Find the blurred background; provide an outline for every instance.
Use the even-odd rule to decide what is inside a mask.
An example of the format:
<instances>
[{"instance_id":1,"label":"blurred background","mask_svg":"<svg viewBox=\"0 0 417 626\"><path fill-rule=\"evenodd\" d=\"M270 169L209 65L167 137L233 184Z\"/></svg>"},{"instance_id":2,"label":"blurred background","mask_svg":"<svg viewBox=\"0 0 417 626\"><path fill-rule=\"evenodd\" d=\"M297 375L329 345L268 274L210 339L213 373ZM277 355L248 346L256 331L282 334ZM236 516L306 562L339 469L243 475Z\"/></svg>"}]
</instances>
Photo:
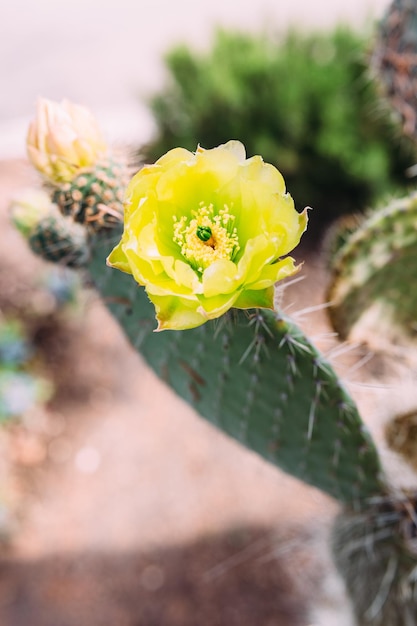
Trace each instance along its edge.
<instances>
[{"instance_id":1,"label":"blurred background","mask_svg":"<svg viewBox=\"0 0 417 626\"><path fill-rule=\"evenodd\" d=\"M324 538L336 508L330 499L270 467L205 424L156 379L128 345L100 302L82 290L75 275L60 272L33 255L10 223L8 209L12 197L35 181L25 162L25 134L38 97L65 98L92 108L109 140L128 148L135 162L151 161L175 145L211 147L232 137L244 141L250 154L259 153L281 169L298 208L313 205L311 234L306 246L313 249L305 270L312 278L286 294L287 302L297 308L321 303L326 277L316 250L326 228L338 215L359 212L406 184L405 169L414 163L409 146L399 141L395 120L386 111L366 70L372 45L372 21L383 14L387 0L318 1L286 0L233 1L201 0L105 1L17 0L0 8L0 221L0 359L10 389L10 373L27 376L14 383L16 391L0 405L0 457L0 523L4 539L0 562L0 622L6 626L175 625L343 626L337 611L345 599L324 547ZM313 334L327 331L325 316L321 311L307 321ZM321 613L312 616L308 606L318 597ZM351 624L348 608L344 609L345 625ZM15 402L24 396L27 406Z\"/></svg>"},{"instance_id":2,"label":"blurred background","mask_svg":"<svg viewBox=\"0 0 417 626\"><path fill-rule=\"evenodd\" d=\"M18 0L12 3L4 3L1 9L0 38L0 77L2 88L0 107L0 156L22 155L25 129L39 95L57 100L68 98L92 108L99 117L111 137L134 143L148 140L155 129L143 99L162 86L167 74L161 57L174 45L185 42L199 50L208 50L216 27L249 32L285 32L291 25L306 31L315 28L327 28L338 22L347 22L357 26L370 25L373 16L381 14L387 4L386 0L361 0L309 3L298 0L264 0L254 3L247 0L236 1L180 0L172 4L166 0L121 0L117 3L111 0L74 0L70 3L59 0Z\"/></svg>"}]
</instances>

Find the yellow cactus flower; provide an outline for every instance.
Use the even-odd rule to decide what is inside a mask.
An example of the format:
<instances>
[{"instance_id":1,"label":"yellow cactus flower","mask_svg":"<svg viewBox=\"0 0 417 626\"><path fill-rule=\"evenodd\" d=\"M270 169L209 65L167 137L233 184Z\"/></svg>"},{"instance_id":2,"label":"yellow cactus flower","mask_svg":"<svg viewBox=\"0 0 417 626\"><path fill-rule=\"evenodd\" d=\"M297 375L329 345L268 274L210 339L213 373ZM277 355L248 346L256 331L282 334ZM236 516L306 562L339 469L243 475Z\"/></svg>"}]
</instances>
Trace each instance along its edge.
<instances>
[{"instance_id":1,"label":"yellow cactus flower","mask_svg":"<svg viewBox=\"0 0 417 626\"><path fill-rule=\"evenodd\" d=\"M68 182L83 168L95 165L107 151L107 147L97 123L90 111L85 107L73 104L67 100L57 103L40 97L37 104L37 114L30 126L27 137L27 152L29 159L33 165L49 182L56 183Z\"/></svg>"},{"instance_id":2,"label":"yellow cactus flower","mask_svg":"<svg viewBox=\"0 0 417 626\"><path fill-rule=\"evenodd\" d=\"M207 151L199 146L196 153L180 148L169 151L153 165L145 167L134 176L128 187L123 237L106 260L109 265L131 274L138 283L144 286L149 298L155 306L159 330L193 328L222 315L231 308L273 308L274 283L298 271L294 259L286 256L298 243L307 225L307 212L297 213L290 195L286 193L284 179L278 170L258 156L246 159L245 148L240 142L232 141Z\"/></svg>"}]
</instances>

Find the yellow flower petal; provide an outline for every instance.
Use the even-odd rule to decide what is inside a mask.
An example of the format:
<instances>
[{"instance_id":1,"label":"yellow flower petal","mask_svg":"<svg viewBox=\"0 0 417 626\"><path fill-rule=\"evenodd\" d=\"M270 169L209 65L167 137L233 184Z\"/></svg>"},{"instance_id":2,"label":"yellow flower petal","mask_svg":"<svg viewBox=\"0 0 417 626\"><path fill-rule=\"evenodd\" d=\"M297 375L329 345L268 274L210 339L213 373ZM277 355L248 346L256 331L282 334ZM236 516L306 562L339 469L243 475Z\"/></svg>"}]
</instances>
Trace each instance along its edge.
<instances>
[{"instance_id":1,"label":"yellow flower petal","mask_svg":"<svg viewBox=\"0 0 417 626\"><path fill-rule=\"evenodd\" d=\"M220 293L223 294L227 294L235 290L236 290L236 284L237 268L236 264L229 260L221 259L213 263L204 271L202 279L203 294L206 298L210 298Z\"/></svg>"},{"instance_id":2,"label":"yellow flower petal","mask_svg":"<svg viewBox=\"0 0 417 626\"><path fill-rule=\"evenodd\" d=\"M190 161L191 162L195 161L195 157L193 153L183 148L174 148L158 159L155 165L164 168L171 167L175 165Z\"/></svg>"},{"instance_id":3,"label":"yellow flower petal","mask_svg":"<svg viewBox=\"0 0 417 626\"><path fill-rule=\"evenodd\" d=\"M239 295L238 291L231 294L221 294L208 298L199 297L200 305L197 310L203 314L207 319L216 319L228 311L233 306Z\"/></svg>"},{"instance_id":4,"label":"yellow flower petal","mask_svg":"<svg viewBox=\"0 0 417 626\"><path fill-rule=\"evenodd\" d=\"M240 141L234 140L229 140L228 142L218 147L217 149L221 149L226 150L230 152L235 156L239 163L244 163L246 159L246 150L244 145Z\"/></svg>"},{"instance_id":5,"label":"yellow flower petal","mask_svg":"<svg viewBox=\"0 0 417 626\"><path fill-rule=\"evenodd\" d=\"M282 195L286 192L284 178L278 170L270 164L264 162L261 156L254 156L246 161L242 168L242 175L250 181L256 181L257 184L261 183L263 187L268 187L271 193L278 193Z\"/></svg>"},{"instance_id":6,"label":"yellow flower petal","mask_svg":"<svg viewBox=\"0 0 417 626\"><path fill-rule=\"evenodd\" d=\"M272 286L265 289L247 290L243 291L235 302L233 306L240 309L257 308L262 308L273 309L274 303L274 290Z\"/></svg>"},{"instance_id":7,"label":"yellow flower petal","mask_svg":"<svg viewBox=\"0 0 417 626\"><path fill-rule=\"evenodd\" d=\"M108 265L115 268L127 273L132 273L131 270L129 261L123 250L122 242L120 242L112 251L108 257L106 261Z\"/></svg>"},{"instance_id":8,"label":"yellow flower petal","mask_svg":"<svg viewBox=\"0 0 417 626\"><path fill-rule=\"evenodd\" d=\"M198 302L184 302L181 298L169 296L163 297L150 295L150 299L155 306L158 325L156 331L169 330L179 330L195 328L206 322L208 318L196 311Z\"/></svg>"},{"instance_id":9,"label":"yellow flower petal","mask_svg":"<svg viewBox=\"0 0 417 626\"><path fill-rule=\"evenodd\" d=\"M248 285L248 288L254 290L267 288L279 281L298 272L301 266L295 266L294 258L287 257L286 258L272 265L265 266L262 270L256 281Z\"/></svg>"}]
</instances>

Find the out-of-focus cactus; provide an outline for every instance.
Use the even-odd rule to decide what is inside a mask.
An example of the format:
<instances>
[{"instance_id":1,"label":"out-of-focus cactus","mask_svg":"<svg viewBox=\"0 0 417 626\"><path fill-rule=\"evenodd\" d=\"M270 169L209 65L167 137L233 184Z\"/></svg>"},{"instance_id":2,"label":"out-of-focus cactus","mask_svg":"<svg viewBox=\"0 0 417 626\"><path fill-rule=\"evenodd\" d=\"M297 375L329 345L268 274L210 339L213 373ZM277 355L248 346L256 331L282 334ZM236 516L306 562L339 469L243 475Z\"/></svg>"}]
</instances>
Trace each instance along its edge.
<instances>
[{"instance_id":1,"label":"out-of-focus cactus","mask_svg":"<svg viewBox=\"0 0 417 626\"><path fill-rule=\"evenodd\" d=\"M56 189L53 198L63 215L72 217L75 222L84 224L94 231L111 228L123 219L123 210L124 188L127 183L127 176L126 167L121 163L110 161L106 162L102 161L90 169L84 169L70 181Z\"/></svg>"},{"instance_id":2,"label":"out-of-focus cactus","mask_svg":"<svg viewBox=\"0 0 417 626\"><path fill-rule=\"evenodd\" d=\"M343 339L353 334L365 341L371 336L373 350L383 349L388 363L391 344L393 354L398 354L398 344L408 351L410 368L415 368L415 342L417 330L417 198L414 192L408 197L393 201L386 207L372 212L351 235L339 239L342 243L332 262L333 273L328 293L330 302L330 320ZM370 503L360 514L346 513L336 524L334 531L334 551L337 563L347 582L360 625L407 626L417 623L417 552L416 547L417 527L416 492L393 493L387 498L383 496ZM416 96L417 56L417 2L413 0L394 0L381 24L373 60L373 69L393 110L402 118L404 134L416 140L417 100ZM393 417L384 429L388 444L416 469L415 424L415 409Z\"/></svg>"},{"instance_id":3,"label":"out-of-focus cactus","mask_svg":"<svg viewBox=\"0 0 417 626\"><path fill-rule=\"evenodd\" d=\"M365 313L372 312L372 324L383 324L384 333L393 335L404 334L407 341L417 336L417 284L415 280L417 273L417 193L409 197L395 201L385 208L373 212L347 239L333 259L333 274L328 293L328 299L331 304L330 317L334 327L342 338L346 338Z\"/></svg>"},{"instance_id":4,"label":"out-of-focus cactus","mask_svg":"<svg viewBox=\"0 0 417 626\"><path fill-rule=\"evenodd\" d=\"M48 216L51 210L51 203L50 194L41 189L35 188L29 188L23 190L12 198L10 205L10 213L14 224L25 237L29 237L32 231L44 217Z\"/></svg>"},{"instance_id":5,"label":"out-of-focus cactus","mask_svg":"<svg viewBox=\"0 0 417 626\"><path fill-rule=\"evenodd\" d=\"M417 558L416 520L417 512L417 492L376 498L368 503L366 509L360 512L346 511L337 519L333 532L333 551L336 563L345 578L353 603L360 626L411 626L416 623L417 609L417 580L416 576Z\"/></svg>"},{"instance_id":6,"label":"out-of-focus cactus","mask_svg":"<svg viewBox=\"0 0 417 626\"><path fill-rule=\"evenodd\" d=\"M46 260L72 267L80 267L86 264L89 255L87 239L88 235L85 229L74 221L63 216L58 210L56 205L52 203L47 193L41 190L33 189L27 189L21 194L15 197L11 204L11 216L14 223L27 240L32 251Z\"/></svg>"},{"instance_id":7,"label":"out-of-focus cactus","mask_svg":"<svg viewBox=\"0 0 417 626\"><path fill-rule=\"evenodd\" d=\"M88 254L87 235L84 229L73 222L64 218L59 214L50 214L49 216L40 221L32 231L28 240L31 248L35 253L41 256L46 260L61 263L69 267L81 267L85 265L88 258Z\"/></svg>"},{"instance_id":8,"label":"out-of-focus cactus","mask_svg":"<svg viewBox=\"0 0 417 626\"><path fill-rule=\"evenodd\" d=\"M372 68L386 98L395 113L401 120L404 134L413 140L417 141L417 3L413 0L393 0L384 18L381 22L372 60Z\"/></svg>"}]
</instances>

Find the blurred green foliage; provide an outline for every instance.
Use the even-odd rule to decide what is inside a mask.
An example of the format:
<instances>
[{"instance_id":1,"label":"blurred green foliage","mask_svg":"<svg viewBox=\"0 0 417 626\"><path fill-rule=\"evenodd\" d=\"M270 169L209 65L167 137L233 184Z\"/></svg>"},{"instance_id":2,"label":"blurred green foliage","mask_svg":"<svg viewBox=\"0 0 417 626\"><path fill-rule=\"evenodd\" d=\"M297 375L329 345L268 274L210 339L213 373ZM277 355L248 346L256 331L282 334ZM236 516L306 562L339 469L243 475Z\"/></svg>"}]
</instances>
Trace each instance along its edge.
<instances>
[{"instance_id":1,"label":"blurred green foliage","mask_svg":"<svg viewBox=\"0 0 417 626\"><path fill-rule=\"evenodd\" d=\"M375 202L378 196L391 192L405 184L404 170L413 163L411 147L401 144L392 121L380 101L376 89L366 71L365 38L346 28L339 27L330 33L304 35L291 32L278 42L266 37L222 31L218 32L211 50L206 54L198 54L184 46L176 47L165 57L169 73L169 84L150 102L158 127L158 137L143 149L142 156L152 162L172 147L181 146L195 151L198 142L205 148L211 148L230 139L239 139L246 145L248 155L259 154L279 168L299 209L309 205L315 209L310 215L310 233L314 236L322 226L342 214L360 210Z\"/></svg>"}]
</instances>

